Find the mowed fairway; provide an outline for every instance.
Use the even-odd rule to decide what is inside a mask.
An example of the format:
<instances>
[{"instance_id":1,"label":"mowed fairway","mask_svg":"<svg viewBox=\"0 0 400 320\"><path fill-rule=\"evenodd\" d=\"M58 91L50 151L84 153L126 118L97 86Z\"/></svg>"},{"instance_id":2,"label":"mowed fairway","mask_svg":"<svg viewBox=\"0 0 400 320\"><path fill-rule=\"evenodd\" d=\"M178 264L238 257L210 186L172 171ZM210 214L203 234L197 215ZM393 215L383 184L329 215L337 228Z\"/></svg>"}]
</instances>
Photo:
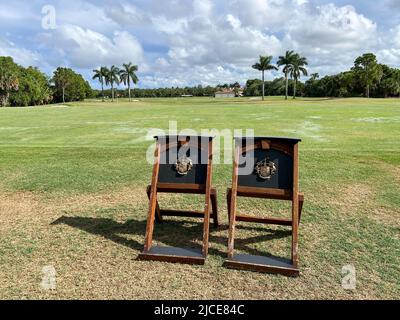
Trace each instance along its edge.
<instances>
[{"instance_id":1,"label":"mowed fairway","mask_svg":"<svg viewBox=\"0 0 400 320\"><path fill-rule=\"evenodd\" d=\"M246 98L229 100L187 98L181 99L152 99L130 103L121 101L116 103L89 102L48 107L0 109L0 299L25 298L87 299L287 299L316 298L327 299L399 298L400 294L400 99L377 100L355 99L302 99L286 102L281 98L271 98L264 102ZM227 245L227 230L226 189L231 183L231 165L214 165L213 184L217 187L222 225L219 230L211 229L210 254L205 266L196 266L136 261L137 256L143 245L148 203L144 190L151 180L151 165L146 162L146 150L152 142L144 139L150 128L168 129L169 120L176 120L180 129L255 129L255 134L300 137L301 188L306 198L300 230L300 255L301 277L295 278L229 270L222 267ZM241 252L290 256L290 235L286 228L246 224L239 224L237 248ZM197 220L169 218L162 226L156 226L156 243L179 246L196 246L201 242L202 226ZM241 199L238 205L241 212L289 217L289 204L266 201ZM163 206L201 209L203 197L175 195L161 198ZM354 291L342 288L342 266L353 265L356 270L357 287ZM55 266L57 289L48 291L41 288L44 266Z\"/></svg>"}]
</instances>

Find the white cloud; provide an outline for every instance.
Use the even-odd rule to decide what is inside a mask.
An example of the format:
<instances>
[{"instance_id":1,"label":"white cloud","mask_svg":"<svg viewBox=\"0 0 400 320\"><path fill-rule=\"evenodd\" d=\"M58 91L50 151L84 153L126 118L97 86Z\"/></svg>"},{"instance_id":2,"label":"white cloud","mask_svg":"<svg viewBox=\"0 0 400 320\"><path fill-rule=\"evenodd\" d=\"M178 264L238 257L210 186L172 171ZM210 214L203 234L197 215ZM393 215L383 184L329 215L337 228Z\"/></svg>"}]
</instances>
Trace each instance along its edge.
<instances>
[{"instance_id":1,"label":"white cloud","mask_svg":"<svg viewBox=\"0 0 400 320\"><path fill-rule=\"evenodd\" d=\"M14 24L24 22L30 22L33 20L37 19L37 18L32 7L32 3L28 3L25 1L0 1L0 24L5 26L10 24Z\"/></svg>"},{"instance_id":2,"label":"white cloud","mask_svg":"<svg viewBox=\"0 0 400 320\"><path fill-rule=\"evenodd\" d=\"M37 53L22 47L18 47L12 42L8 40L0 38L0 56L11 56L15 62L25 67L32 66L39 66L41 63L41 56Z\"/></svg>"},{"instance_id":3,"label":"white cloud","mask_svg":"<svg viewBox=\"0 0 400 320\"><path fill-rule=\"evenodd\" d=\"M153 18L154 27L166 37L166 42L170 48L167 58L170 68L156 73L161 77L174 74L181 79L186 78L179 73L189 69L199 83L206 80L213 83L243 79L260 75L250 68L260 54L280 55L287 49L294 49L307 57L310 63L310 68L323 74L338 72L351 67L356 56L367 50L372 50L377 44L377 26L373 21L358 13L352 5L339 7L332 4L316 7L303 0L235 0L230 2L228 7L218 11L208 1L204 2L204 8L191 11L186 16L172 17L164 15ZM224 68L227 64L235 68Z\"/></svg>"},{"instance_id":4,"label":"white cloud","mask_svg":"<svg viewBox=\"0 0 400 320\"><path fill-rule=\"evenodd\" d=\"M213 64L208 65L195 66L191 69L183 68L169 68L169 66L165 69L161 68L156 74L150 75L146 75L141 78L141 84L146 87L159 87L184 86L189 85L194 86L200 84L204 86L211 85L216 85L222 83L231 83L237 81L244 83L248 78L248 68L237 68L231 65L220 66L216 66ZM258 72L254 72L253 76L259 76Z\"/></svg>"},{"instance_id":5,"label":"white cloud","mask_svg":"<svg viewBox=\"0 0 400 320\"><path fill-rule=\"evenodd\" d=\"M259 28L260 29L268 29L276 27L279 28L287 23L291 18L291 11L299 5L288 0L234 0L229 2L229 9L232 13L236 14L243 24Z\"/></svg>"},{"instance_id":6,"label":"white cloud","mask_svg":"<svg viewBox=\"0 0 400 320\"><path fill-rule=\"evenodd\" d=\"M223 15L216 13L210 2L199 1L192 4L197 9L191 14L183 18L170 18L163 16L153 18L154 26L158 32L163 33L170 49L167 56L168 68L164 68L162 72L157 71L158 76L164 78L163 82L168 82L170 74L188 83L209 83L216 84L220 82L231 82L239 78L244 81L247 75L257 75L250 67L254 63L260 54L270 54L277 55L282 49L281 42L276 36L265 33L251 26L243 26L239 18L232 14Z\"/></svg>"},{"instance_id":7,"label":"white cloud","mask_svg":"<svg viewBox=\"0 0 400 320\"><path fill-rule=\"evenodd\" d=\"M351 67L356 57L364 52L373 50L376 46L378 37L376 24L371 20L356 12L355 8L351 6L338 7L332 4L328 4L311 10L300 11L298 15L285 28L285 46L296 50L307 56L310 63L310 68L314 68L319 72L323 74L332 73L343 71Z\"/></svg>"},{"instance_id":8,"label":"white cloud","mask_svg":"<svg viewBox=\"0 0 400 320\"><path fill-rule=\"evenodd\" d=\"M58 28L51 33L44 34L42 38L46 41L48 46L54 47L72 67L81 68L91 68L103 65L119 65L131 61L136 64L144 61L143 50L138 40L129 33L125 31L118 31L114 32L112 39L102 34L89 29L84 29L78 26L72 25L65 25Z\"/></svg>"},{"instance_id":9,"label":"white cloud","mask_svg":"<svg viewBox=\"0 0 400 320\"><path fill-rule=\"evenodd\" d=\"M193 11L194 15L201 16L208 16L212 14L213 9L213 5L212 1L208 0L193 0Z\"/></svg>"},{"instance_id":10,"label":"white cloud","mask_svg":"<svg viewBox=\"0 0 400 320\"><path fill-rule=\"evenodd\" d=\"M148 6L147 11L150 15L154 16L158 16L162 15L167 17L171 19L181 18L185 17L193 12L193 0L167 0L169 1L163 0L153 0L148 2Z\"/></svg>"},{"instance_id":11,"label":"white cloud","mask_svg":"<svg viewBox=\"0 0 400 320\"><path fill-rule=\"evenodd\" d=\"M6 37L16 42L0 41L0 54L13 55L18 62L27 65L31 64L44 66L49 70L60 65L67 65L78 69L89 75L92 68L102 65L119 65L124 62L131 61L139 65L141 82L143 86L212 84L239 81L261 76L250 66L262 55L268 54L277 57L292 48L308 58L310 72L318 72L322 75L335 73L350 68L358 55L367 52L376 52L380 61L395 66L400 66L400 26L393 26L393 17L400 0L385 0L377 15L370 11L371 5L362 5L360 1L348 0L349 4L356 4L358 8L363 8L364 16L353 5L337 5L338 1L323 5L329 1L313 0L156 0L124 0L117 2L109 0L96 1L92 0L51 0L56 9L58 29L52 31L40 30L41 8L39 2L16 1L0 3L0 25ZM382 15L387 15L387 21L379 20ZM282 72L268 73L269 78Z\"/></svg>"},{"instance_id":12,"label":"white cloud","mask_svg":"<svg viewBox=\"0 0 400 320\"><path fill-rule=\"evenodd\" d=\"M293 19L286 29L292 38L303 46L332 50L350 50L357 49L374 44L377 29L376 24L362 15L358 14L353 6L348 6L338 7L332 4L328 4L317 8L314 14L303 12Z\"/></svg>"},{"instance_id":13,"label":"white cloud","mask_svg":"<svg viewBox=\"0 0 400 320\"><path fill-rule=\"evenodd\" d=\"M106 15L116 23L121 26L141 26L149 23L149 16L144 12L135 6L131 4L127 3L117 3L113 2L112 4L109 4L104 7L104 11Z\"/></svg>"},{"instance_id":14,"label":"white cloud","mask_svg":"<svg viewBox=\"0 0 400 320\"><path fill-rule=\"evenodd\" d=\"M109 32L109 30L116 30L119 24L107 15L106 8L86 0L76 0L72 1L68 0L57 0L54 4L56 11L57 25L75 25L84 29L88 29L103 33ZM115 4L112 6L118 10Z\"/></svg>"},{"instance_id":15,"label":"white cloud","mask_svg":"<svg viewBox=\"0 0 400 320\"><path fill-rule=\"evenodd\" d=\"M385 44L384 48L380 49L377 54L379 60L390 65L394 67L399 67L400 65L400 25L398 25L398 26L392 29L388 32L388 38Z\"/></svg>"},{"instance_id":16,"label":"white cloud","mask_svg":"<svg viewBox=\"0 0 400 320\"><path fill-rule=\"evenodd\" d=\"M182 34L184 34L187 27L187 20L183 18L173 19L174 20L169 20L164 16L159 16L155 17L152 17L152 22L155 29L161 32L165 33L169 35Z\"/></svg>"},{"instance_id":17,"label":"white cloud","mask_svg":"<svg viewBox=\"0 0 400 320\"><path fill-rule=\"evenodd\" d=\"M310 68L315 68L323 74L340 71L351 66L356 56L367 50L373 50L378 44L378 35L376 23L357 12L353 6L338 6L331 4L319 6L303 0L235 0L230 3L231 14L236 13L243 25L271 34L277 33L282 35L278 38L282 41L282 47L288 50L293 49L308 57Z\"/></svg>"},{"instance_id":18,"label":"white cloud","mask_svg":"<svg viewBox=\"0 0 400 320\"><path fill-rule=\"evenodd\" d=\"M227 20L231 25L234 29L239 29L241 26L242 25L240 20L236 17L231 14L228 14L227 16Z\"/></svg>"}]
</instances>

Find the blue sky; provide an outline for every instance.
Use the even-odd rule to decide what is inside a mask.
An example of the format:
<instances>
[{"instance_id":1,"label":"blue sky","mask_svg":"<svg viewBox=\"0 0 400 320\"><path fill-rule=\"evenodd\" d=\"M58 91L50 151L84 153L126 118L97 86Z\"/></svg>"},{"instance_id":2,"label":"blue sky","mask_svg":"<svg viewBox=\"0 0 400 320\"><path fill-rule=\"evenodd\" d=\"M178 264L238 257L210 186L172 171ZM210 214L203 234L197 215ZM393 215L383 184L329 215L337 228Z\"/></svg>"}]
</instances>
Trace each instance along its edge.
<instances>
[{"instance_id":1,"label":"blue sky","mask_svg":"<svg viewBox=\"0 0 400 320\"><path fill-rule=\"evenodd\" d=\"M80 72L89 80L93 69L103 65L118 65L131 61L139 66L140 87L203 85L240 81L260 76L251 66L260 54L278 56L291 48L308 57L310 73L331 74L350 68L355 58L365 52L375 52L380 61L395 67L400 67L400 0L383 0L379 1L361 0L215 0L128 0L122 1L100 0L8 1L0 0L0 55L11 55L19 64L37 66L50 75L57 66L68 66ZM267 75L271 78L281 73L277 72Z\"/></svg>"}]
</instances>

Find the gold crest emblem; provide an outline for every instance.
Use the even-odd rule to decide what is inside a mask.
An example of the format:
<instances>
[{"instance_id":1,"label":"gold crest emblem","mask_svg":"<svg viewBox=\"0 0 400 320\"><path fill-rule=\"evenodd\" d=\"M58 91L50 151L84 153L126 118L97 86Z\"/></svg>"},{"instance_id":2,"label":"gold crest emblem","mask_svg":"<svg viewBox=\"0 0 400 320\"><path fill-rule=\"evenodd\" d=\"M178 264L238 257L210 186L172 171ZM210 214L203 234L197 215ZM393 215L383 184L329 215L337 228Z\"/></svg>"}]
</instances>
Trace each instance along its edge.
<instances>
[{"instance_id":1,"label":"gold crest emblem","mask_svg":"<svg viewBox=\"0 0 400 320\"><path fill-rule=\"evenodd\" d=\"M179 159L178 159L175 165L176 172L180 175L183 176L187 175L191 170L193 167L193 163L191 159L185 156Z\"/></svg>"},{"instance_id":2,"label":"gold crest emblem","mask_svg":"<svg viewBox=\"0 0 400 320\"><path fill-rule=\"evenodd\" d=\"M259 178L265 180L270 180L273 175L276 174L277 170L276 164L267 158L257 163L255 167L255 170Z\"/></svg>"}]
</instances>

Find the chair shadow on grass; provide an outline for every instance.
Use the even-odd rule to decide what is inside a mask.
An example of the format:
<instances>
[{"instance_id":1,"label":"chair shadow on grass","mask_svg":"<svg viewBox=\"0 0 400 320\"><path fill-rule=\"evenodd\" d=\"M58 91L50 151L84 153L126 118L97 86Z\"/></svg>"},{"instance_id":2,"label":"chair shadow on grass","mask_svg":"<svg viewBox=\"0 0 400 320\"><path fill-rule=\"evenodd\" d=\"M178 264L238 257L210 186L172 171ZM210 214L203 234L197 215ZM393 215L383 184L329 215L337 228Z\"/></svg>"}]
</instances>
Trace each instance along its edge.
<instances>
[{"instance_id":1,"label":"chair shadow on grass","mask_svg":"<svg viewBox=\"0 0 400 320\"><path fill-rule=\"evenodd\" d=\"M103 237L116 243L130 248L136 250L140 250L143 248L143 244L135 240L122 236L124 234L144 234L146 227L146 221L139 221L129 220L125 223L121 223L111 219L106 218L88 217L82 217L62 216L50 225L67 225L73 228L81 230L91 234Z\"/></svg>"},{"instance_id":2,"label":"chair shadow on grass","mask_svg":"<svg viewBox=\"0 0 400 320\"><path fill-rule=\"evenodd\" d=\"M235 238L235 251L239 251L246 254L261 256L275 256L269 253L265 250L261 251L255 248L251 247L252 244L286 238L291 235L291 230L283 230L279 229L277 230L263 227L259 227L255 225L237 225L236 228L237 231L236 234L240 233L240 230L248 230L256 232L259 234L245 238ZM227 253L227 247L228 241L227 237L223 237L215 235L214 236L212 231L210 234L210 243L214 243L223 244L226 249L222 251L212 247L209 249L210 254L219 255L226 259Z\"/></svg>"},{"instance_id":3,"label":"chair shadow on grass","mask_svg":"<svg viewBox=\"0 0 400 320\"><path fill-rule=\"evenodd\" d=\"M91 234L103 237L120 245L122 245L138 251L142 251L144 246L144 238L147 220L128 220L124 224L108 218L62 216L51 224L54 225L67 225L73 228L79 229ZM173 247L197 248L202 241L203 227L203 223L187 219L177 220L166 219L162 224L155 224L154 239L159 243ZM287 230L275 230L244 225L242 226L237 226L237 230L244 229L258 231L262 230L263 234L243 239L237 238L235 241L235 248L248 254L257 255L265 255L266 253L250 247L251 244L261 242L277 239L285 238L291 235L291 232ZM213 243L227 247L227 237L214 234L221 231L227 230L227 225L222 225L216 230L211 224L210 229L210 239L211 247L209 251L210 254L226 257L227 250L221 250L212 245ZM125 235L137 236L141 237L141 242L124 236Z\"/></svg>"}]
</instances>

